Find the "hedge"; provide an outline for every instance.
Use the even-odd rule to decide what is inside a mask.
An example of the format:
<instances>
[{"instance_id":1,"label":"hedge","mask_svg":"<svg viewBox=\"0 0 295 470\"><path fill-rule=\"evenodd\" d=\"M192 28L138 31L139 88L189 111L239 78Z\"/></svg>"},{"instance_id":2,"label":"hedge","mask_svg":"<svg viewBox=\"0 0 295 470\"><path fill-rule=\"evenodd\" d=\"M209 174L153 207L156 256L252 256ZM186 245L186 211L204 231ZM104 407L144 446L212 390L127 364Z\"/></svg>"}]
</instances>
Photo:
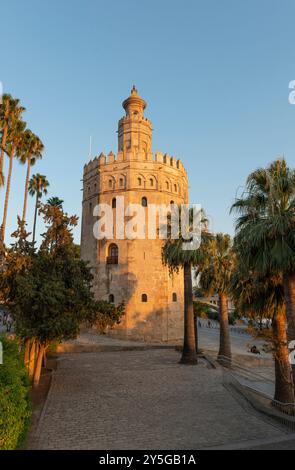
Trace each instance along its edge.
<instances>
[{"instance_id":1,"label":"hedge","mask_svg":"<svg viewBox=\"0 0 295 470\"><path fill-rule=\"evenodd\" d=\"M24 365L22 356L18 350L18 343L14 340L8 339L4 336L0 336L0 340L3 346L3 364L0 364L0 450L12 450L18 448L24 440L27 433L30 421L31 411L31 407L29 395L30 386L26 370Z\"/></svg>"}]
</instances>

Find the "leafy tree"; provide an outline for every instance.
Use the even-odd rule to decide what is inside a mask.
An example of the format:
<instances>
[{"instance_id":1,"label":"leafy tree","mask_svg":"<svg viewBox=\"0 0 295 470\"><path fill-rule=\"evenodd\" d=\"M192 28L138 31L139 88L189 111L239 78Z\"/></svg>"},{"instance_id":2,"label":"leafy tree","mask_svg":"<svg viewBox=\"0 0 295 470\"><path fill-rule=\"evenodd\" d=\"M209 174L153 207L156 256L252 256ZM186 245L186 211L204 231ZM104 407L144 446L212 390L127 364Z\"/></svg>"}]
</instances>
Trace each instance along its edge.
<instances>
[{"instance_id":1,"label":"leafy tree","mask_svg":"<svg viewBox=\"0 0 295 470\"><path fill-rule=\"evenodd\" d=\"M106 301L96 301L95 303L89 319L90 324L95 324L97 328L100 333L105 333L107 329L111 329L115 325L120 323L121 318L124 313L125 309L124 304L120 304L116 306Z\"/></svg>"},{"instance_id":2,"label":"leafy tree","mask_svg":"<svg viewBox=\"0 0 295 470\"><path fill-rule=\"evenodd\" d=\"M93 277L89 266L77 256L77 246L73 243L72 228L78 219L74 216L69 218L59 207L43 205L41 211L48 225L40 248L37 253L33 243L26 241L29 235L25 229L25 222L18 218L18 230L13 235L17 241L8 252L0 274L0 290L2 294L2 302L9 310L13 318L15 331L17 335L25 345L24 358L31 379L38 385L40 378L42 362L45 352L50 343L75 338L79 332L80 325L85 322L91 325L95 322L102 327L112 326L119 321L124 309L123 305L115 306L106 302L96 302L91 289Z\"/></svg>"}]
</instances>

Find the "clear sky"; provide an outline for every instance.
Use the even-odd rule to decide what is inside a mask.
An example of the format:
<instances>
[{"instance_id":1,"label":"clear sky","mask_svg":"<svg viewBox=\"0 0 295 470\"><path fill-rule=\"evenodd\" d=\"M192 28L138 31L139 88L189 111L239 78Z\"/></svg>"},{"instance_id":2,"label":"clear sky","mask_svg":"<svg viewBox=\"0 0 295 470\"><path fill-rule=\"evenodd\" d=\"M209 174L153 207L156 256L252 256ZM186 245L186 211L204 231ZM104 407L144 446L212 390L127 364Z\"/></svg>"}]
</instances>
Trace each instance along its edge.
<instances>
[{"instance_id":1,"label":"clear sky","mask_svg":"<svg viewBox=\"0 0 295 470\"><path fill-rule=\"evenodd\" d=\"M124 112L121 105L135 83L139 93L149 103L145 113L153 122L153 151L161 150L182 159L189 175L191 202L201 203L211 218L213 230L233 233L233 219L229 214L230 206L250 171L284 154L290 166L295 166L295 106L288 103L288 83L295 78L295 0L150 0L146 2L133 1L97 0L11 0L1 3L1 55L0 78L6 91L20 98L27 111L24 117L30 128L43 139L46 149L43 160L32 170L46 175L50 182L49 196L58 196L65 200L64 208L70 213L81 214L81 181L83 165L88 159L90 134L93 155L117 150L117 122ZM15 162L8 220L8 232L15 228L16 214L21 213L25 169ZM30 198L29 225L32 221L33 202ZM75 233L76 241L80 239L80 226ZM1 189L1 211L4 193Z\"/></svg>"}]
</instances>

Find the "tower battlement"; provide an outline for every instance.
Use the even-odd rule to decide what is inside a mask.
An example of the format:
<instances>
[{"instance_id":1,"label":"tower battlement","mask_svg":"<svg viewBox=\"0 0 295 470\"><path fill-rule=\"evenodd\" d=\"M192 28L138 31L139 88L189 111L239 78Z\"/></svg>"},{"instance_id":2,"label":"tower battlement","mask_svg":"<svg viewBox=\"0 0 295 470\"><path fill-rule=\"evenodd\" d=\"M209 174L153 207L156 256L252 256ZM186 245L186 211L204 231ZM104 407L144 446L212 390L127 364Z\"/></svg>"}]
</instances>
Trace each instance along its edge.
<instances>
[{"instance_id":1,"label":"tower battlement","mask_svg":"<svg viewBox=\"0 0 295 470\"><path fill-rule=\"evenodd\" d=\"M111 151L106 155L102 152L100 155L96 156L84 165L83 172L84 176L96 169L100 168L107 165L124 162L124 163L132 161L133 162L138 162L141 160L134 159L124 158L124 154L121 150L115 154ZM185 175L187 175L186 171L181 160L177 159L173 156L170 157L167 153L163 154L162 152L158 151L153 155L151 160L144 160L144 164L145 163L151 162L165 165L169 168L173 168L179 170Z\"/></svg>"}]
</instances>

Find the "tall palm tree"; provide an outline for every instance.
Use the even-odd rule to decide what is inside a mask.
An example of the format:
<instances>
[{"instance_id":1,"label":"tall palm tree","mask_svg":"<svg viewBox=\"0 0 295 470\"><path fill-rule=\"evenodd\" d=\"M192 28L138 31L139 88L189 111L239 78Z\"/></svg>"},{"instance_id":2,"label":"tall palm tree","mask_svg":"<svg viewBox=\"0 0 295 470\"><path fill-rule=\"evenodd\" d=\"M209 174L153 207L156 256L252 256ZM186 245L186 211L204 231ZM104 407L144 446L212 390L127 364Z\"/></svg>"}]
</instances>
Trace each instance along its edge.
<instances>
[{"instance_id":1,"label":"tall palm tree","mask_svg":"<svg viewBox=\"0 0 295 470\"><path fill-rule=\"evenodd\" d=\"M34 217L33 232L33 244L35 243L36 225L37 217L37 213L39 205L39 201L43 194L47 194L47 189L49 185L49 183L46 178L47 177L38 173L34 175L33 175L29 183L29 194L32 196L36 196L35 207Z\"/></svg>"},{"instance_id":2,"label":"tall palm tree","mask_svg":"<svg viewBox=\"0 0 295 470\"><path fill-rule=\"evenodd\" d=\"M265 168L260 168L249 175L247 179L245 192L233 205L231 210L236 212L239 216L236 222L236 243L242 247L244 262L261 276L271 273L283 276L284 293L286 305L288 341L295 340L295 211L295 171L289 168L284 159L278 159ZM292 365L294 385L295 383L295 365Z\"/></svg>"},{"instance_id":3,"label":"tall palm tree","mask_svg":"<svg viewBox=\"0 0 295 470\"><path fill-rule=\"evenodd\" d=\"M181 269L183 271L184 283L184 334L182 354L180 363L185 364L197 364L197 351L198 347L197 342L197 322L194 321L193 294L192 287L192 268L198 265L200 258L200 250L196 249L188 250L183 250L183 239L180 232L178 239L173 239L169 236L171 231L168 229L168 238L163 246L162 255L163 263L169 267L170 273L177 272ZM192 228L193 211L191 210L189 214L189 223ZM202 241L205 241L209 235L206 230L202 234ZM207 222L203 213L201 224L205 228L207 223Z\"/></svg>"},{"instance_id":4,"label":"tall palm tree","mask_svg":"<svg viewBox=\"0 0 295 470\"><path fill-rule=\"evenodd\" d=\"M4 176L3 172L4 160L4 153L6 149L7 138L9 129L12 124L16 120L20 119L21 115L26 109L20 105L20 101L17 99L13 99L10 94L4 94L2 98L2 102L0 105L0 121L1 137L0 160L0 186L4 186Z\"/></svg>"},{"instance_id":5,"label":"tall palm tree","mask_svg":"<svg viewBox=\"0 0 295 470\"><path fill-rule=\"evenodd\" d=\"M232 295L239 312L249 316L272 318L272 327L271 331L272 335L273 351L275 366L275 388L274 399L283 403L294 403L294 390L292 376L292 371L289 359L286 331L286 317L282 277L269 274L262 277L253 272L249 271L243 260L243 251L238 253L238 261L232 282Z\"/></svg>"},{"instance_id":6,"label":"tall palm tree","mask_svg":"<svg viewBox=\"0 0 295 470\"><path fill-rule=\"evenodd\" d=\"M9 163L8 176L6 186L6 191L4 205L3 217L0 236L1 240L1 244L4 243L5 237L6 226L8 207L10 192L12 171L13 165L13 160L15 156L20 156L24 136L24 132L26 125L26 123L17 118L12 122L12 123L8 133L8 139L7 152L9 156Z\"/></svg>"},{"instance_id":7,"label":"tall palm tree","mask_svg":"<svg viewBox=\"0 0 295 470\"><path fill-rule=\"evenodd\" d=\"M220 332L219 350L218 355L218 360L226 365L230 365L231 355L231 351L230 336L228 314L228 306L230 291L231 279L235 264L235 254L232 246L231 237L227 234L219 233L213 236L207 245L206 245L202 260L199 265L200 279L200 287L209 295L217 293L219 297L219 310Z\"/></svg>"},{"instance_id":8,"label":"tall palm tree","mask_svg":"<svg viewBox=\"0 0 295 470\"><path fill-rule=\"evenodd\" d=\"M36 160L42 158L42 154L44 147L42 142L31 130L27 129L24 134L23 144L22 149L22 153L20 157L20 162L27 165L26 177L25 182L24 201L23 208L22 221L25 221L26 217L27 205L28 192L31 167L35 164Z\"/></svg>"}]
</instances>

